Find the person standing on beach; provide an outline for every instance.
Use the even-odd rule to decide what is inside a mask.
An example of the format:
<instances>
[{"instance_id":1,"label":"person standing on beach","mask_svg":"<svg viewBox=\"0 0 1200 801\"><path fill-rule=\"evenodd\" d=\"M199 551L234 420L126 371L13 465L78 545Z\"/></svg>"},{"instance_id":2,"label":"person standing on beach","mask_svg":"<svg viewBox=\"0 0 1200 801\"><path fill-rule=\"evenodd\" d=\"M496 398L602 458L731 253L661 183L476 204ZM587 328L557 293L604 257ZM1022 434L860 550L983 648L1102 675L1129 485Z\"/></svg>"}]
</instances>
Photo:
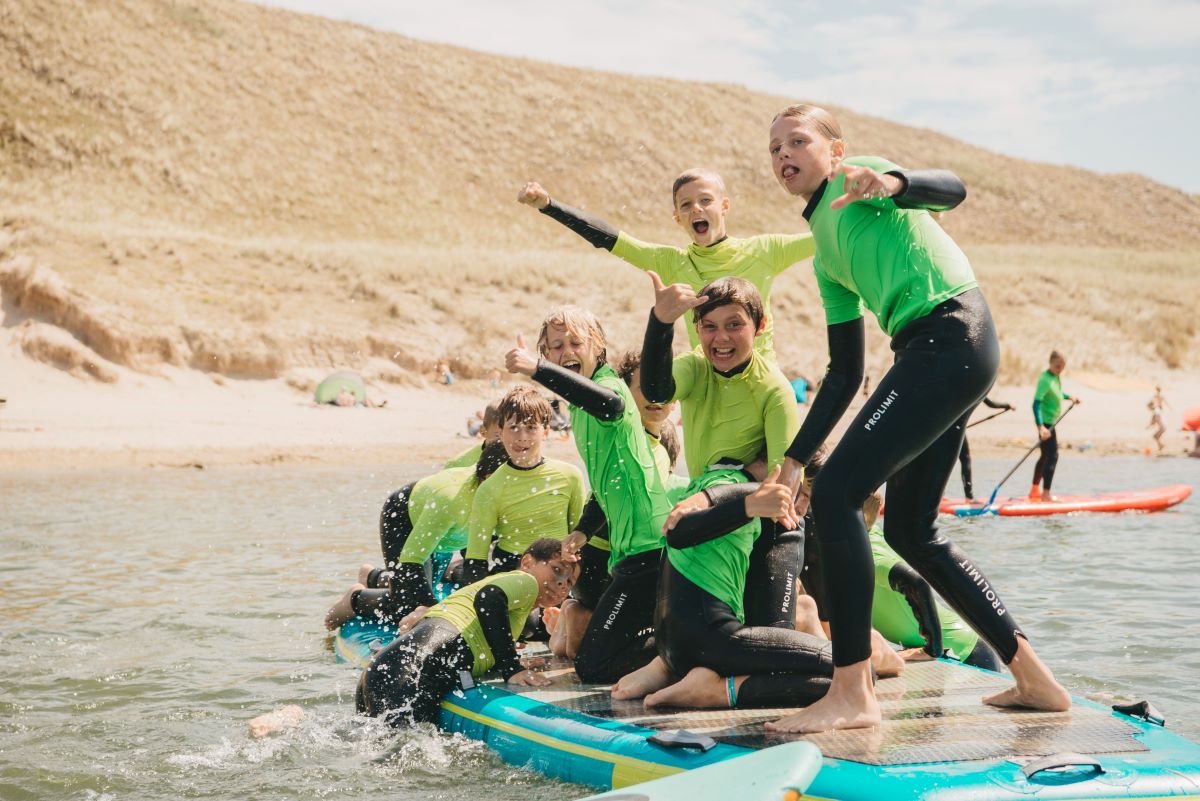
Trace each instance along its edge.
<instances>
[{"instance_id":1,"label":"person standing on beach","mask_svg":"<svg viewBox=\"0 0 1200 801\"><path fill-rule=\"evenodd\" d=\"M1080 403L1079 398L1070 396L1062 391L1060 376L1066 365L1066 359L1055 349L1050 355L1048 369L1041 374L1036 387L1032 407L1034 418L1038 428L1040 454L1034 470L1033 481L1028 497L1030 501L1053 501L1057 499L1050 493L1058 458L1058 445L1055 425L1061 416L1061 400L1070 400L1074 403Z\"/></svg>"},{"instance_id":2,"label":"person standing on beach","mask_svg":"<svg viewBox=\"0 0 1200 801\"><path fill-rule=\"evenodd\" d=\"M788 193L806 200L804 212L818 246L813 266L826 315L830 360L826 378L788 452L781 479L798 492L808 463L849 406L864 374L864 308L870 310L890 337L895 359L814 480L812 506L821 552L835 667L829 692L812 706L767 725L771 731L809 732L878 726L882 719L869 664L874 563L861 509L868 495L887 481L887 542L997 651L1013 673L1015 686L984 699L988 705L1062 711L1070 707L1070 697L1039 658L1003 602L972 560L937 529L938 505L960 449L966 419L992 386L999 368L999 346L993 320L966 256L928 212L954 209L967 194L959 178L944 170L908 171L878 156L847 159L840 126L829 112L816 106L796 105L783 109L771 123L769 145L774 175Z\"/></svg>"}]
</instances>

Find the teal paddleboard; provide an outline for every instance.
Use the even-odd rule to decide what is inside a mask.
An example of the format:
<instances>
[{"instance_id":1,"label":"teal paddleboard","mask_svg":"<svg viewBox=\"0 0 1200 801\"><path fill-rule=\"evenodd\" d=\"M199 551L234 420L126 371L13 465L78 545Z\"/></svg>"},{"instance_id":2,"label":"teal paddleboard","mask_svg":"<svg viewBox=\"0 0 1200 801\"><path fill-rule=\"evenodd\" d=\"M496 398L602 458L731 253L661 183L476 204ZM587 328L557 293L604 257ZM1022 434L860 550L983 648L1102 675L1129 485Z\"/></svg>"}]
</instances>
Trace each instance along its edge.
<instances>
[{"instance_id":1,"label":"teal paddleboard","mask_svg":"<svg viewBox=\"0 0 1200 801\"><path fill-rule=\"evenodd\" d=\"M509 687L499 680L485 680L444 698L439 726L486 743L506 762L534 769L550 777L603 790L619 789L734 760L771 753L773 747L798 741L817 747L823 755L820 770L801 798L876 801L880 799L939 799L943 801L1084 801L1088 799L1200 799L1200 747L1163 727L1080 698L1067 713L1042 713L986 707L979 698L1010 685L1006 677L948 660L909 663L900 677L879 680L876 689L885 718L881 727L804 736L767 733L762 725L795 710L648 710L638 701L613 701L607 687L580 684L568 662L550 660L543 673L552 680L548 687ZM373 652L395 638L394 632L362 621L351 621L339 631L335 647L339 658L363 668ZM722 796L742 801L741 791ZM691 792L677 796L691 801Z\"/></svg>"}]
</instances>

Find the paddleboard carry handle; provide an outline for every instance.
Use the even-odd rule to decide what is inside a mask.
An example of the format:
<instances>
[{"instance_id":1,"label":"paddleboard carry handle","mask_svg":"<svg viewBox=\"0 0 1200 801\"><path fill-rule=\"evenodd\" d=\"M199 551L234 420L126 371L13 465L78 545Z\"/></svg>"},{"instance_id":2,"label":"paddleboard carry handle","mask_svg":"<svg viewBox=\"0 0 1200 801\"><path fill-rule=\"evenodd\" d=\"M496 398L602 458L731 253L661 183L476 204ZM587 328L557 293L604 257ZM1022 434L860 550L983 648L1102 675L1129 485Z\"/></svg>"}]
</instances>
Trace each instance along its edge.
<instances>
[{"instance_id":1,"label":"paddleboard carry handle","mask_svg":"<svg viewBox=\"0 0 1200 801\"><path fill-rule=\"evenodd\" d=\"M1032 779L1036 774L1046 771L1053 771L1071 767L1084 767L1091 768L1097 774L1104 774L1105 770L1098 761L1091 757L1071 752L1062 752L1037 759L1022 767L1022 772L1027 779Z\"/></svg>"},{"instance_id":2,"label":"paddleboard carry handle","mask_svg":"<svg viewBox=\"0 0 1200 801\"><path fill-rule=\"evenodd\" d=\"M1166 727L1165 718L1150 702L1144 700L1125 705L1113 705L1112 710L1157 726Z\"/></svg>"},{"instance_id":3,"label":"paddleboard carry handle","mask_svg":"<svg viewBox=\"0 0 1200 801\"><path fill-rule=\"evenodd\" d=\"M682 729L671 731L661 731L649 737L648 741L666 748L680 748L697 749L706 752L717 745L716 740L707 736Z\"/></svg>"}]
</instances>

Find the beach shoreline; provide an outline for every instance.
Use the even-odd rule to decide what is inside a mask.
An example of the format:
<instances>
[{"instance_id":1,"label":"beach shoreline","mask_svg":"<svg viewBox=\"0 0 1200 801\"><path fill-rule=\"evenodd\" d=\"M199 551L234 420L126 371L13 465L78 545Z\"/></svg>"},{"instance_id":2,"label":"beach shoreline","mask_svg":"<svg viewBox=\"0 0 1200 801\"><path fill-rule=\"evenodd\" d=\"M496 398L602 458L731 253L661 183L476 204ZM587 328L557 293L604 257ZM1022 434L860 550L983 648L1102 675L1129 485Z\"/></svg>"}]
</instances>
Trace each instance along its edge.
<instances>
[{"instance_id":1,"label":"beach shoreline","mask_svg":"<svg viewBox=\"0 0 1200 801\"><path fill-rule=\"evenodd\" d=\"M498 390L485 381L460 381L448 387L414 377L414 386L368 384L368 397L383 408L317 406L295 379L237 379L212 373L172 368L151 375L122 368L117 381L108 384L80 378L23 356L11 343L0 347L0 396L7 401L0 409L0 472L73 468L204 468L230 466L438 464L475 444L466 434L466 419L515 383L509 375ZM1095 456L1144 454L1152 444L1145 405L1155 385L1144 379L1067 372L1063 383L1084 401L1059 433L1065 454ZM1019 456L1034 443L1028 400L1034 377L1028 387L997 386L989 397L1018 407L969 431L972 455L977 458ZM1166 413L1168 456L1180 456L1191 444L1190 436L1178 431L1181 412L1200 396L1200 377L1179 373L1164 382L1164 391L1174 406ZM573 442L552 434L547 452L553 458L579 462ZM835 440L864 399L860 394L834 434ZM993 410L980 407L973 419L986 418Z\"/></svg>"}]
</instances>

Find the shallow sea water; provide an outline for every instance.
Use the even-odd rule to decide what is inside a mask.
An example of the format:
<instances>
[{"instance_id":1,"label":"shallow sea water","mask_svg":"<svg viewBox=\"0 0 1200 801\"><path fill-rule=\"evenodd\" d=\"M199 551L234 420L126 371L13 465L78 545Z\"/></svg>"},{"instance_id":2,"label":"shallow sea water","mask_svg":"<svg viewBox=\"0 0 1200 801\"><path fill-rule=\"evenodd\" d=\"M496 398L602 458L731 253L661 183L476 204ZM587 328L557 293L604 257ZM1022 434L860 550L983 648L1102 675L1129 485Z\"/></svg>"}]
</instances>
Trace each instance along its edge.
<instances>
[{"instance_id":1,"label":"shallow sea water","mask_svg":"<svg viewBox=\"0 0 1200 801\"><path fill-rule=\"evenodd\" d=\"M328 605L352 582L360 562L378 560L378 509L391 490L430 471L425 465L385 469L298 467L30 472L0 477L0 798L87 800L210 798L313 799L342 796L408 799L571 799L587 792L499 762L483 745L428 730L395 732L353 714L354 670L335 662L320 619ZM1200 515L1196 498L1161 514L1081 515L1055 518L944 520L944 529L984 568L1045 659L1074 693L1104 701L1113 696L1153 700L1174 730L1200 740L1200 605L1195 596ZM1055 488L1067 493L1198 481L1200 461L1181 459L1064 459ZM308 715L296 729L258 742L246 734L248 720L286 704L300 704ZM1012 463L978 460L976 484L988 490Z\"/></svg>"}]
</instances>

